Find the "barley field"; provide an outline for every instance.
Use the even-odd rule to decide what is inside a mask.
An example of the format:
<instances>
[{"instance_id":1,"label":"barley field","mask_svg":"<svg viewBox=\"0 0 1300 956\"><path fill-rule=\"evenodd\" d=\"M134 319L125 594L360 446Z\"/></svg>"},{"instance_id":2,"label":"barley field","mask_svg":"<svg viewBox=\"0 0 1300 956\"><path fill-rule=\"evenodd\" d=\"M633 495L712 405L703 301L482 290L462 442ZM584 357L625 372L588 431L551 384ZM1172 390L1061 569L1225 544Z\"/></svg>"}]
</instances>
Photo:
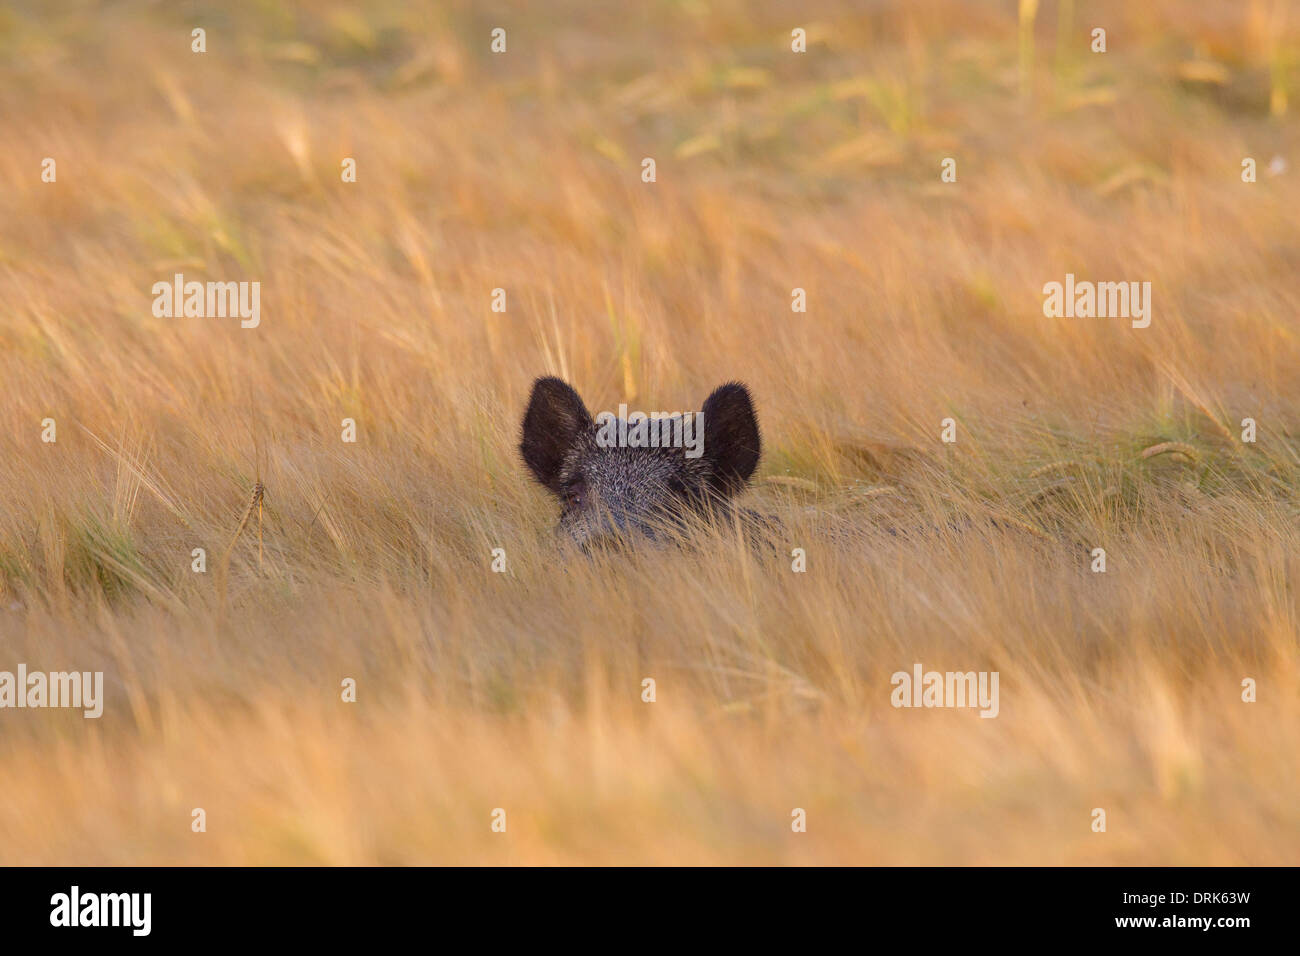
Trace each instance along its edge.
<instances>
[{"instance_id":1,"label":"barley field","mask_svg":"<svg viewBox=\"0 0 1300 956\"><path fill-rule=\"evenodd\" d=\"M110 3L14 1L0 16L0 671L103 671L103 711L0 709L0 864L832 864L1261 865L1300 861L1300 9L1285 0L741 2ZM763 430L763 459L742 504L779 521L775 547L753 548L734 527L696 528L684 544L575 558L556 542L557 503L519 462L519 425L533 380L560 375L596 409L693 410L722 381L747 383ZM893 707L891 674L925 670L999 673L999 709ZM1118 317L1047 317L1044 285L1077 280L1150 282L1149 327ZM260 283L260 318L159 315L153 286L190 280Z\"/></svg>"}]
</instances>

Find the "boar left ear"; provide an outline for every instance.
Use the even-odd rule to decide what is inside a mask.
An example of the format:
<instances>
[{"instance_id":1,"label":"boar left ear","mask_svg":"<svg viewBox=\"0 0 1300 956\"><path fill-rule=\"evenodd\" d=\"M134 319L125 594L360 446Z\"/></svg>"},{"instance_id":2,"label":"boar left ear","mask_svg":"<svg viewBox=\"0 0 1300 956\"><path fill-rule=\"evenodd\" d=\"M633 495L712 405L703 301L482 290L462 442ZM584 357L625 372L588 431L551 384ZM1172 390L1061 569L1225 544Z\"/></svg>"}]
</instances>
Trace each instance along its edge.
<instances>
[{"instance_id":1,"label":"boar left ear","mask_svg":"<svg viewBox=\"0 0 1300 956\"><path fill-rule=\"evenodd\" d=\"M710 485L713 491L724 497L736 494L743 489L757 467L761 451L759 428L748 390L743 384L733 382L722 385L711 394L703 405L704 444L702 455L710 464Z\"/></svg>"},{"instance_id":2,"label":"boar left ear","mask_svg":"<svg viewBox=\"0 0 1300 956\"><path fill-rule=\"evenodd\" d=\"M577 392L563 380L552 376L535 380L528 407L522 423L520 449L523 460L539 482L557 495L562 491L560 473L565 459L580 433L595 423Z\"/></svg>"}]
</instances>

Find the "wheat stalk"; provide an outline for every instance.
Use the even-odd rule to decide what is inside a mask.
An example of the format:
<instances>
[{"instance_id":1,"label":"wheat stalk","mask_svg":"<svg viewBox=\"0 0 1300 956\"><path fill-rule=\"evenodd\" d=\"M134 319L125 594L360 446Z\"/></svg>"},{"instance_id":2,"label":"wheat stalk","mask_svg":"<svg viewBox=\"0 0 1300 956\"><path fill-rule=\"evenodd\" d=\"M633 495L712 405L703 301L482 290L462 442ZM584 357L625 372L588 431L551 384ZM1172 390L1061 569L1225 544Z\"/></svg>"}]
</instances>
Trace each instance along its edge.
<instances>
[{"instance_id":1,"label":"wheat stalk","mask_svg":"<svg viewBox=\"0 0 1300 956\"><path fill-rule=\"evenodd\" d=\"M1067 470L1074 467L1082 467L1082 463L1076 460L1060 460L1047 463L1031 471L1028 476L1030 478L1037 478L1045 475Z\"/></svg>"},{"instance_id":2,"label":"wheat stalk","mask_svg":"<svg viewBox=\"0 0 1300 956\"><path fill-rule=\"evenodd\" d=\"M1146 459L1168 453L1176 453L1185 456L1193 462L1199 461L1198 451L1192 446L1185 443L1167 441L1150 446L1141 452L1140 457Z\"/></svg>"},{"instance_id":3,"label":"wheat stalk","mask_svg":"<svg viewBox=\"0 0 1300 956\"><path fill-rule=\"evenodd\" d=\"M262 539L261 516L265 488L261 481L256 481L253 487L250 500L233 535L218 564L217 575L217 586L220 618L224 620L226 605L226 588L229 560L234 548L242 534L254 510L258 511L259 573L262 569Z\"/></svg>"}]
</instances>

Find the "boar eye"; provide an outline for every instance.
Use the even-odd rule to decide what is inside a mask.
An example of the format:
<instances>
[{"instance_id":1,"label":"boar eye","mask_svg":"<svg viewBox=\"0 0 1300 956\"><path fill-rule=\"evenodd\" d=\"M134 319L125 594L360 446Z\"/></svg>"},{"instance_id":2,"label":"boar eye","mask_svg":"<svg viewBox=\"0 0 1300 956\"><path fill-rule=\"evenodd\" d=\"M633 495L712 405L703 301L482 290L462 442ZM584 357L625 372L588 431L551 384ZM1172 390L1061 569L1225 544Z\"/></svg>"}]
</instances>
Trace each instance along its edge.
<instances>
[{"instance_id":1,"label":"boar eye","mask_svg":"<svg viewBox=\"0 0 1300 956\"><path fill-rule=\"evenodd\" d=\"M564 491L564 501L567 506L572 507L578 507L582 504L585 491L585 485L581 482L576 482L567 486Z\"/></svg>"}]
</instances>

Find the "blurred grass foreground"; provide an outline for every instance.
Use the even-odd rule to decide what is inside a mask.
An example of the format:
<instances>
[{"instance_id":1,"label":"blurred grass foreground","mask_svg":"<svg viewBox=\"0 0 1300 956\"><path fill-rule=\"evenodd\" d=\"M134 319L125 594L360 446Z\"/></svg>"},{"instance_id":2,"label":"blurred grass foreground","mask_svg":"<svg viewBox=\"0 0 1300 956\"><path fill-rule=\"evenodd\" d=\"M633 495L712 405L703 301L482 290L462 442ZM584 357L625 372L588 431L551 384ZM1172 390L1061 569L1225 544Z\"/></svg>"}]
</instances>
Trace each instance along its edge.
<instances>
[{"instance_id":1,"label":"blurred grass foreground","mask_svg":"<svg viewBox=\"0 0 1300 956\"><path fill-rule=\"evenodd\" d=\"M1292 2L660 2L623 4L18 2L0 20L0 671L103 671L103 712L0 708L0 862L8 864L626 864L1288 864L1300 853L1299 458L1298 14ZM559 507L518 462L518 425L533 378L551 373L572 381L593 408L693 409L721 381L744 380L756 400L765 454L745 504L780 520L777 549L757 552L726 528L700 530L691 546L569 561L551 533ZM891 674L998 672L999 711L892 706ZM154 309L154 286L178 275L196 283L259 283L259 322ZM1046 284L1150 282L1150 320L1043 313Z\"/></svg>"}]
</instances>

